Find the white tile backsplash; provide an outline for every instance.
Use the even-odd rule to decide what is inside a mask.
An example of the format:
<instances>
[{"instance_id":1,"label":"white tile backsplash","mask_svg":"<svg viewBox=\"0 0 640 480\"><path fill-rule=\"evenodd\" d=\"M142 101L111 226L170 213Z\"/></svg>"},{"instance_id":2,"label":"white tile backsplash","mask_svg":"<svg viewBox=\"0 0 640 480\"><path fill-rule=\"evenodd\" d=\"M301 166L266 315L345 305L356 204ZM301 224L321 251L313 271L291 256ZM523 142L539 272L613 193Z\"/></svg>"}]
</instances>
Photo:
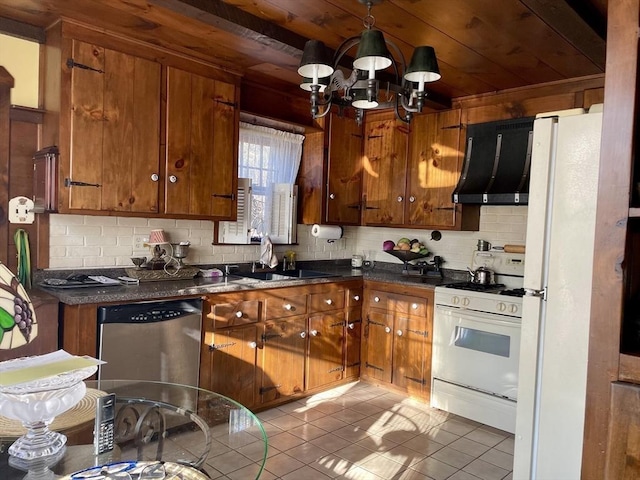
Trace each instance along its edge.
<instances>
[{"instance_id":1,"label":"white tile backsplash","mask_svg":"<svg viewBox=\"0 0 640 480\"><path fill-rule=\"evenodd\" d=\"M190 241L191 245L187 264L212 264L256 261L259 256L259 246L212 245L213 237L213 222L201 220L182 220L127 217L66 215L56 214L50 216L50 268L58 269L123 266L131 266L130 256L151 256L150 250L133 251L133 236L147 236L152 228L163 228L171 242ZM524 244L526 235L527 206L482 206L479 232L455 232L443 230L441 241L430 240L431 231L427 230L378 227L345 227L343 238L331 243L311 236L311 225L298 225L298 246L276 246L275 251L280 258L287 249L296 251L298 260L325 260L349 258L354 253L364 254L378 261L401 263L395 258L382 251L382 243L386 240L396 241L402 237L416 238L425 243L431 252L445 259L445 268L464 269L469 265L472 253L479 238L484 239L495 245L503 245L507 243Z\"/></svg>"}]
</instances>

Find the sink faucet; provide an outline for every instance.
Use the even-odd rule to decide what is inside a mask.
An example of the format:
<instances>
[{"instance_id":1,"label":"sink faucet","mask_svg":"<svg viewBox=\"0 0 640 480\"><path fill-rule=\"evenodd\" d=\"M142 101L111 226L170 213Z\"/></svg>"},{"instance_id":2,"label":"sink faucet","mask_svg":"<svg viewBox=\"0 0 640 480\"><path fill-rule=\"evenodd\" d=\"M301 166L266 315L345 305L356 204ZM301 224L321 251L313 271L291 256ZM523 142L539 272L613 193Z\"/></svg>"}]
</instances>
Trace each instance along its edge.
<instances>
[{"instance_id":1,"label":"sink faucet","mask_svg":"<svg viewBox=\"0 0 640 480\"><path fill-rule=\"evenodd\" d=\"M227 275L227 276L231 273L231 269L237 270L239 269L239 265L235 264L231 264L229 265L225 265L224 267L225 275Z\"/></svg>"}]
</instances>

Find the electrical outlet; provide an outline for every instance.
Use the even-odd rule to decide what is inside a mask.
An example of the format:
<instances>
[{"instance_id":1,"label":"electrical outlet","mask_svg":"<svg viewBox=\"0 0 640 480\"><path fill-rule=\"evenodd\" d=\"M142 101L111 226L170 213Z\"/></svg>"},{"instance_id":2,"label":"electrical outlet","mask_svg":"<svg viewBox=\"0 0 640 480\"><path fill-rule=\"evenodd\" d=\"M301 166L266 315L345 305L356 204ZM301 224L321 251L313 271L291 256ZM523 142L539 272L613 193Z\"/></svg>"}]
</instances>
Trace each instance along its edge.
<instances>
[{"instance_id":1,"label":"electrical outlet","mask_svg":"<svg viewBox=\"0 0 640 480\"><path fill-rule=\"evenodd\" d=\"M134 236L133 243L133 250L134 252L139 251L143 251L147 249L148 248L144 245L149 241L148 237L146 237L142 235L136 235L138 236Z\"/></svg>"}]
</instances>

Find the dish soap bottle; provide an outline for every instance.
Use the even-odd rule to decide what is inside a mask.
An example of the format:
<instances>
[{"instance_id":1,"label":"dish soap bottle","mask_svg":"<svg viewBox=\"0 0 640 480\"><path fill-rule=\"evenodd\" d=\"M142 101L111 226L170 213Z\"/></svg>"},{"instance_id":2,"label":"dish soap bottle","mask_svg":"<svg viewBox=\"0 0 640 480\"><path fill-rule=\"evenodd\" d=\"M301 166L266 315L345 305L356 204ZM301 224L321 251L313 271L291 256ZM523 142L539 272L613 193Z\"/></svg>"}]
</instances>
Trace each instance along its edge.
<instances>
[{"instance_id":1,"label":"dish soap bottle","mask_svg":"<svg viewBox=\"0 0 640 480\"><path fill-rule=\"evenodd\" d=\"M286 251L284 255L283 270L295 270L296 266L295 265L295 252L290 250Z\"/></svg>"}]
</instances>

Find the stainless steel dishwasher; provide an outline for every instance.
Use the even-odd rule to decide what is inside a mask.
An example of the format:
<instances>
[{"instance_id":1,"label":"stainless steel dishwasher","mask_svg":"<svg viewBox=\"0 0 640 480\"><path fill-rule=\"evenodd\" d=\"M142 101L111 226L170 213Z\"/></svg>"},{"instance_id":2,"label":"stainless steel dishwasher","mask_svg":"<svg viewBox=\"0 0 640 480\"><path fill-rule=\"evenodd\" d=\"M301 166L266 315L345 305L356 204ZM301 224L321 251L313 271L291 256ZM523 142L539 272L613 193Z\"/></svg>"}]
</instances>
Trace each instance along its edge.
<instances>
[{"instance_id":1,"label":"stainless steel dishwasher","mask_svg":"<svg viewBox=\"0 0 640 480\"><path fill-rule=\"evenodd\" d=\"M98 380L122 379L129 380L149 380L183 384L194 386L198 386L200 356L202 303L200 299L191 299L157 302L149 302L100 307L98 311L99 343L98 348L99 358L107 363L100 366L98 373Z\"/></svg>"}]
</instances>

